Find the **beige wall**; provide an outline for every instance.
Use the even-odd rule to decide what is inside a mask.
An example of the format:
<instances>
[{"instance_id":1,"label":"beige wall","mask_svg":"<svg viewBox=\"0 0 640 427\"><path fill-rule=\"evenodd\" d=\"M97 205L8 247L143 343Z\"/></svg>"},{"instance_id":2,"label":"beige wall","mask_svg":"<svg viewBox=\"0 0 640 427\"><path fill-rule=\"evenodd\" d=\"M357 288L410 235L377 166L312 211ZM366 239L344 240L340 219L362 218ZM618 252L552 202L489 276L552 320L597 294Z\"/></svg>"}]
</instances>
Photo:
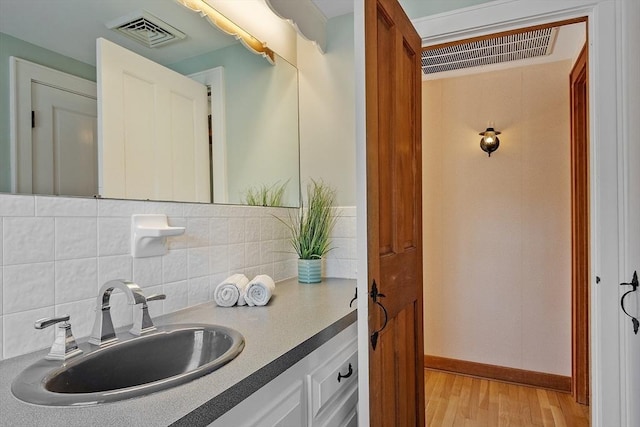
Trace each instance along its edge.
<instances>
[{"instance_id":1,"label":"beige wall","mask_svg":"<svg viewBox=\"0 0 640 427\"><path fill-rule=\"evenodd\" d=\"M571 307L570 303L571 253L570 230L569 74L571 62L564 61L549 64L433 81L423 83L423 164L425 316L425 354L562 375L571 375ZM489 121L494 121L497 129L502 131L500 148L489 158L479 147L480 133Z\"/></svg>"}]
</instances>

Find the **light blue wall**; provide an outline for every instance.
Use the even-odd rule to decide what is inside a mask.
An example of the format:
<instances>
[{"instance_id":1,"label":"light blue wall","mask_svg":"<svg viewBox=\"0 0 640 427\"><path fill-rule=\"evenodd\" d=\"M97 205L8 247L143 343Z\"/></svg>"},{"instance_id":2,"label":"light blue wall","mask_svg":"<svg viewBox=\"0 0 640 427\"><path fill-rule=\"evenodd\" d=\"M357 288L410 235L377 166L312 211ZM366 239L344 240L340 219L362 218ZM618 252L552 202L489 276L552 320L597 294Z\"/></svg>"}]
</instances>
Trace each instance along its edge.
<instances>
[{"instance_id":1,"label":"light blue wall","mask_svg":"<svg viewBox=\"0 0 640 427\"><path fill-rule=\"evenodd\" d=\"M227 153L227 163L229 203L240 203L247 188L282 183L289 180L283 202L287 206L298 206L299 196L298 105L298 90L297 69L280 57L276 57L276 65L271 65L261 56L251 53L242 45L238 44L170 65L169 68L186 75L220 66L224 67Z\"/></svg>"},{"instance_id":2,"label":"light blue wall","mask_svg":"<svg viewBox=\"0 0 640 427\"><path fill-rule=\"evenodd\" d=\"M492 0L399 0L409 18L413 19L445 12L453 10L490 2Z\"/></svg>"},{"instance_id":3,"label":"light blue wall","mask_svg":"<svg viewBox=\"0 0 640 427\"><path fill-rule=\"evenodd\" d=\"M42 65L96 82L96 71L95 67L26 42L0 32L0 192L9 192L11 188L10 155L9 102L10 80L10 56L14 56Z\"/></svg>"}]
</instances>

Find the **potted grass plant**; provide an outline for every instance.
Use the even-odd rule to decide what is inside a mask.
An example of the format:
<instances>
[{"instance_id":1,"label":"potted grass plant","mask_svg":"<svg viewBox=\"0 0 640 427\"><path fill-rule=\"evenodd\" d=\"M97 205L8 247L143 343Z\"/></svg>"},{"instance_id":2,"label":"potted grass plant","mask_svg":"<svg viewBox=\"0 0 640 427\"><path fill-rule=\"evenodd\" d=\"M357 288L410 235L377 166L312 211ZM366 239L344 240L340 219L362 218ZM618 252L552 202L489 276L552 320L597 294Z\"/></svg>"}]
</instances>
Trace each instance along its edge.
<instances>
[{"instance_id":1,"label":"potted grass plant","mask_svg":"<svg viewBox=\"0 0 640 427\"><path fill-rule=\"evenodd\" d=\"M307 205L304 207L304 200L301 207L295 214L290 214L288 222L278 218L287 226L289 233L289 241L298 256L298 279L300 283L321 283L321 276L322 258L332 249L330 235L337 218L333 214L332 208L335 200L335 190L323 182L312 179L307 186Z\"/></svg>"}]
</instances>

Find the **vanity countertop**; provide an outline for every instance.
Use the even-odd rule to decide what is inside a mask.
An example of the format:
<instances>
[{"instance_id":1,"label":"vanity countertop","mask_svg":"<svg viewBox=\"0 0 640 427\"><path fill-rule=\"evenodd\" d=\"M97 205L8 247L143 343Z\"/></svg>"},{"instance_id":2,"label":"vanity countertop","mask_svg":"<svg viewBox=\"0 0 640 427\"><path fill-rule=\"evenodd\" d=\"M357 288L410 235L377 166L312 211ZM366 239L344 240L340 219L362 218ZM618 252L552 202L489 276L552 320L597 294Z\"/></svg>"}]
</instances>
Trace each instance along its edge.
<instances>
[{"instance_id":1,"label":"vanity countertop","mask_svg":"<svg viewBox=\"0 0 640 427\"><path fill-rule=\"evenodd\" d=\"M244 335L246 343L243 352L228 364L209 374L177 387L138 398L88 407L46 407L24 403L13 396L9 388L16 375L29 365L43 358L48 350L40 351L0 362L0 426L102 426L194 426L207 425L255 391L357 320L355 308L350 308L349 303L355 292L355 281L346 279L324 279L321 284L309 285L299 284L295 278L278 283L271 301L264 307L243 307L221 308L211 301L157 318L156 324L185 323L212 323L234 328Z\"/></svg>"}]
</instances>

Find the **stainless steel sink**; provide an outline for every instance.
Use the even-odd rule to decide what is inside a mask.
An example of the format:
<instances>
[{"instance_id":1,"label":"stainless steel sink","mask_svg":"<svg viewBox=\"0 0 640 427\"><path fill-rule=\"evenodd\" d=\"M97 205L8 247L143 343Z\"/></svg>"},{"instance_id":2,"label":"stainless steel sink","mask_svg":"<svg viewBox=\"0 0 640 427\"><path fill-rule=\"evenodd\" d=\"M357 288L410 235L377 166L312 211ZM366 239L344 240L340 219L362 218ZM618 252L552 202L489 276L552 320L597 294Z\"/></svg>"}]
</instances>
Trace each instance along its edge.
<instances>
[{"instance_id":1,"label":"stainless steel sink","mask_svg":"<svg viewBox=\"0 0 640 427\"><path fill-rule=\"evenodd\" d=\"M17 398L30 403L53 406L83 406L116 401L144 395L177 386L214 371L237 356L244 349L244 338L239 332L223 326L199 324L183 324L167 326L160 326L152 333L138 337L131 336L103 348L87 343L79 344L84 353L65 362L42 360L25 369L12 383L12 392Z\"/></svg>"}]
</instances>

